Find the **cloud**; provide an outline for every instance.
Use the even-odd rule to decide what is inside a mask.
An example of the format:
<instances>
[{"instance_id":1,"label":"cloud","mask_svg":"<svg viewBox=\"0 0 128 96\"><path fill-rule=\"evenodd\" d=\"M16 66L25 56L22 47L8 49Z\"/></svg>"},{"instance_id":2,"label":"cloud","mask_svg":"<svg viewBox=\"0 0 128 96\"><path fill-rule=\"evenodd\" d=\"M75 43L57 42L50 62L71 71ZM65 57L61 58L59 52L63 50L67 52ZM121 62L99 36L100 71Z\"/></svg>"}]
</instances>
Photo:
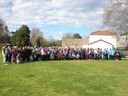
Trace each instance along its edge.
<instances>
[{"instance_id":1,"label":"cloud","mask_svg":"<svg viewBox=\"0 0 128 96\"><path fill-rule=\"evenodd\" d=\"M23 25L21 24L26 24L29 26L35 25L35 27L42 26L51 25L49 24L57 25L55 24L70 26L76 27L89 26L96 26L101 24L102 22L102 18L104 6L106 6L107 5L106 0L66 0L0 0L0 15L5 21L8 26L9 26L10 30L14 30L18 28L18 26Z\"/></svg>"},{"instance_id":2,"label":"cloud","mask_svg":"<svg viewBox=\"0 0 128 96\"><path fill-rule=\"evenodd\" d=\"M60 31L50 30L43 30L44 33L51 33L49 34L43 34L45 38L49 38L50 39L49 37L51 37L57 40L61 40L62 37L65 32L64 31ZM50 34L54 34L54 38L53 35Z\"/></svg>"}]
</instances>

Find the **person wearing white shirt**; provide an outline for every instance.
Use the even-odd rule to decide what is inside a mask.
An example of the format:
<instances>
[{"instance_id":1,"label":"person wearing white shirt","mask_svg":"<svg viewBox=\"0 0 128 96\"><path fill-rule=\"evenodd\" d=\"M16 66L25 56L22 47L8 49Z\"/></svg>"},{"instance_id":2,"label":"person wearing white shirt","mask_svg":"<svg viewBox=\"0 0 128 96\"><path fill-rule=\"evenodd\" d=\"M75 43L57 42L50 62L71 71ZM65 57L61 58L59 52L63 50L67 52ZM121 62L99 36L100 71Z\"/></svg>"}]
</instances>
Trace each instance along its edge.
<instances>
[{"instance_id":1,"label":"person wearing white shirt","mask_svg":"<svg viewBox=\"0 0 128 96\"><path fill-rule=\"evenodd\" d=\"M41 48L41 52L42 62L44 59L44 50L45 49Z\"/></svg>"}]
</instances>

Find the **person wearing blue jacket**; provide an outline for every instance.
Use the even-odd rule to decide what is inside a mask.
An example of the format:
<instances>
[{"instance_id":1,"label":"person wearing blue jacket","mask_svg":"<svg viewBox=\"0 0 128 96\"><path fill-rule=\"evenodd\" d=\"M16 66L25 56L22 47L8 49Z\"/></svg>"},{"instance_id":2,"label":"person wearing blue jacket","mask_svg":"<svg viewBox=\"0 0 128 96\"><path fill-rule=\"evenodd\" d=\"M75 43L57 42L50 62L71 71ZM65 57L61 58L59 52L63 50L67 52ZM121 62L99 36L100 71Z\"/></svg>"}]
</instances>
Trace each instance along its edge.
<instances>
[{"instance_id":1,"label":"person wearing blue jacket","mask_svg":"<svg viewBox=\"0 0 128 96\"><path fill-rule=\"evenodd\" d=\"M115 50L112 50L111 52L112 60L114 60L115 52Z\"/></svg>"}]
</instances>

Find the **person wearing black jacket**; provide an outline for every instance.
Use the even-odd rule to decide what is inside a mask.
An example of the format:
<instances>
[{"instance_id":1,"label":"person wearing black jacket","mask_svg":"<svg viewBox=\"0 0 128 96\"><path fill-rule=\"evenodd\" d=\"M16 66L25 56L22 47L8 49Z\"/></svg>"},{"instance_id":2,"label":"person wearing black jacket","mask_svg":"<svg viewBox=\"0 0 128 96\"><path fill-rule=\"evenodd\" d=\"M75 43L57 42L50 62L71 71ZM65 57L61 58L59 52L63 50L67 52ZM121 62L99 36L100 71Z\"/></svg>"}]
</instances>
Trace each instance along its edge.
<instances>
[{"instance_id":1,"label":"person wearing black jacket","mask_svg":"<svg viewBox=\"0 0 128 96\"><path fill-rule=\"evenodd\" d=\"M9 45L7 49L6 59L8 63L11 63L11 59L12 55L11 47Z\"/></svg>"}]
</instances>

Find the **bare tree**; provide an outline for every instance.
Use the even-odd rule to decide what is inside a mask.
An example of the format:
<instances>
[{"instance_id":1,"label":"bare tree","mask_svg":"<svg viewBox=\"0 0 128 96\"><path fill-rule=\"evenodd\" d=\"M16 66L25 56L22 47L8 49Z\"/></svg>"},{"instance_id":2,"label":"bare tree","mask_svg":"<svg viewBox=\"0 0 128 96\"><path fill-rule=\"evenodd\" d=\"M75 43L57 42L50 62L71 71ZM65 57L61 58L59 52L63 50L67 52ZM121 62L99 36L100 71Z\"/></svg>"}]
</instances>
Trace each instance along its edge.
<instances>
[{"instance_id":1,"label":"bare tree","mask_svg":"<svg viewBox=\"0 0 128 96\"><path fill-rule=\"evenodd\" d=\"M0 36L3 36L4 34L4 22L1 18L0 20Z\"/></svg>"},{"instance_id":2,"label":"bare tree","mask_svg":"<svg viewBox=\"0 0 128 96\"><path fill-rule=\"evenodd\" d=\"M63 39L72 39L72 34L70 33L65 33L62 38Z\"/></svg>"},{"instance_id":3,"label":"bare tree","mask_svg":"<svg viewBox=\"0 0 128 96\"><path fill-rule=\"evenodd\" d=\"M108 0L110 1L109 6L105 9L104 20L103 25L104 23L104 27L110 28L114 31L117 32L119 38L121 34L128 33L128 0ZM126 38L126 44L128 44L127 35L128 34L125 34Z\"/></svg>"},{"instance_id":4,"label":"bare tree","mask_svg":"<svg viewBox=\"0 0 128 96\"><path fill-rule=\"evenodd\" d=\"M31 35L30 40L32 44L32 45L37 46L43 46L43 38L44 40L43 34L40 30L39 28L33 28L31 31Z\"/></svg>"},{"instance_id":5,"label":"bare tree","mask_svg":"<svg viewBox=\"0 0 128 96\"><path fill-rule=\"evenodd\" d=\"M5 23L0 17L0 42L10 42L9 32L8 27L9 26L5 25Z\"/></svg>"}]
</instances>

